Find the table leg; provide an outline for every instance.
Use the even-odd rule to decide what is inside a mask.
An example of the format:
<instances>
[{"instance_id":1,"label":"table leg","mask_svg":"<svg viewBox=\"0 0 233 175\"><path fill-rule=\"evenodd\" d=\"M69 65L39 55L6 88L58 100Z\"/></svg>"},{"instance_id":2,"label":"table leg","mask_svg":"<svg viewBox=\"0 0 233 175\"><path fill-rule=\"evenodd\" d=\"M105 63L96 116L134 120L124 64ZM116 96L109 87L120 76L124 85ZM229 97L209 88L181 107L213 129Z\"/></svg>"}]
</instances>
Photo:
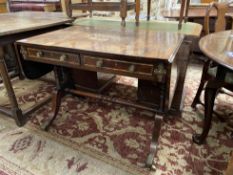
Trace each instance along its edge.
<instances>
[{"instance_id":1,"label":"table leg","mask_svg":"<svg viewBox=\"0 0 233 175\"><path fill-rule=\"evenodd\" d=\"M23 117L23 114L21 110L18 105L16 97L9 77L8 74L6 66L4 59L4 53L3 48L4 47L0 46L0 73L2 77L3 81L4 84L7 91L7 94L9 98L11 106L12 115L15 120L17 125L20 126L21 126L25 123L26 119L27 118Z\"/></svg>"},{"instance_id":2,"label":"table leg","mask_svg":"<svg viewBox=\"0 0 233 175\"><path fill-rule=\"evenodd\" d=\"M176 87L173 99L171 106L172 110L176 112L180 113L183 107L183 103L184 95L185 92L184 87L186 75L187 70L189 61L190 59L190 55L192 54L192 50L191 45L192 47L192 42L188 41L184 41L181 46L177 54L177 64L179 68L179 71L177 83L177 87Z\"/></svg>"},{"instance_id":3,"label":"table leg","mask_svg":"<svg viewBox=\"0 0 233 175\"><path fill-rule=\"evenodd\" d=\"M154 121L154 126L152 136L152 140L150 146L150 152L147 158L146 163L146 167L151 168L152 168L152 166L154 162L154 158L157 151L158 141L159 137L162 124L163 118L163 116L158 116L160 115L155 114Z\"/></svg>"},{"instance_id":4,"label":"table leg","mask_svg":"<svg viewBox=\"0 0 233 175\"><path fill-rule=\"evenodd\" d=\"M89 7L91 7L92 7L92 0L88 0L88 3ZM92 8L89 9L91 10L89 10L90 14L90 18L91 16L92 18L93 14Z\"/></svg>"},{"instance_id":5,"label":"table leg","mask_svg":"<svg viewBox=\"0 0 233 175\"><path fill-rule=\"evenodd\" d=\"M198 104L202 104L201 103L200 97L203 90L204 86L206 83L208 79L209 78L206 78L207 75L205 74L208 74L209 64L210 64L210 60L206 61L208 62L205 62L202 70L202 74L201 81L196 94L193 101L191 105L192 108L196 109L196 105Z\"/></svg>"},{"instance_id":6,"label":"table leg","mask_svg":"<svg viewBox=\"0 0 233 175\"><path fill-rule=\"evenodd\" d=\"M213 87L210 86L214 83L211 81L210 80L207 84L205 91L205 108L203 129L201 134L194 134L193 137L193 142L197 143L198 144L202 144L205 140L209 132L211 125L213 109L215 97L217 93L218 89L219 88Z\"/></svg>"},{"instance_id":7,"label":"table leg","mask_svg":"<svg viewBox=\"0 0 233 175\"><path fill-rule=\"evenodd\" d=\"M16 60L16 62L19 75L19 79L21 80L25 79L25 74L24 76L22 65L20 59L20 55L18 51L19 49L18 50L16 43L13 48L14 50L12 51L14 51L16 55L15 54Z\"/></svg>"},{"instance_id":8,"label":"table leg","mask_svg":"<svg viewBox=\"0 0 233 175\"><path fill-rule=\"evenodd\" d=\"M226 73L226 69L224 67L220 66L218 66L216 77L214 80L209 80L206 86L205 91L204 104L205 104L204 108L205 108L203 129L201 134L194 134L193 137L193 142L198 143L196 144L201 144L205 141L210 129L211 125L213 110L215 98L219 89L223 86Z\"/></svg>"},{"instance_id":9,"label":"table leg","mask_svg":"<svg viewBox=\"0 0 233 175\"><path fill-rule=\"evenodd\" d=\"M57 90L55 94L53 95L52 104L52 109L53 117L41 126L41 130L42 129L46 131L48 131L49 128L53 122L56 118L59 111L60 106L62 97L64 96L64 91L60 89L61 90Z\"/></svg>"},{"instance_id":10,"label":"table leg","mask_svg":"<svg viewBox=\"0 0 233 175\"><path fill-rule=\"evenodd\" d=\"M150 15L151 7L151 0L148 0L147 5L147 21L151 20L150 19Z\"/></svg>"},{"instance_id":11,"label":"table leg","mask_svg":"<svg viewBox=\"0 0 233 175\"><path fill-rule=\"evenodd\" d=\"M46 122L42 124L41 129L48 131L49 128L53 122L56 118L59 111L60 106L61 104L61 100L62 98L65 94L64 90L68 85L69 80L68 80L61 67L59 67L55 66L54 71L55 78L56 82L57 91L53 94L52 105L52 111L53 115L52 118L47 120Z\"/></svg>"},{"instance_id":12,"label":"table leg","mask_svg":"<svg viewBox=\"0 0 233 175\"><path fill-rule=\"evenodd\" d=\"M135 18L136 22L137 27L139 24L140 10L140 0L136 0L136 10L135 8L136 14Z\"/></svg>"},{"instance_id":13,"label":"table leg","mask_svg":"<svg viewBox=\"0 0 233 175\"><path fill-rule=\"evenodd\" d=\"M182 0L181 3L180 14L178 28L180 31L182 27L182 25L183 18L185 9L186 4L185 6L186 2L186 0Z\"/></svg>"},{"instance_id":14,"label":"table leg","mask_svg":"<svg viewBox=\"0 0 233 175\"><path fill-rule=\"evenodd\" d=\"M186 0L186 4L185 13L185 22L189 21L188 20L188 12L189 10L190 0Z\"/></svg>"},{"instance_id":15,"label":"table leg","mask_svg":"<svg viewBox=\"0 0 233 175\"><path fill-rule=\"evenodd\" d=\"M127 0L121 0L120 5L120 16L122 19L121 25L124 26L126 25L125 18L126 20L127 12Z\"/></svg>"}]
</instances>

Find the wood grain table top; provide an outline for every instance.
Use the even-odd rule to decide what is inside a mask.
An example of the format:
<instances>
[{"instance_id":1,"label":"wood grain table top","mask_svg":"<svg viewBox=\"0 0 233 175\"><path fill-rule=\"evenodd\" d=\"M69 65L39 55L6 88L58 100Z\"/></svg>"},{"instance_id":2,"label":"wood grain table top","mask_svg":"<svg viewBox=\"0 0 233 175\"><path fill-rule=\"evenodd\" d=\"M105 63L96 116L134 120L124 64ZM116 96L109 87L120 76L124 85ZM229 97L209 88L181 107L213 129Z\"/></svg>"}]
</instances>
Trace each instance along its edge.
<instances>
[{"instance_id":1,"label":"wood grain table top","mask_svg":"<svg viewBox=\"0 0 233 175\"><path fill-rule=\"evenodd\" d=\"M68 22L71 22L72 20L64 16L62 13L58 12L16 12L14 13L8 13L0 14L0 37L2 36L20 33L34 30L41 29L58 25Z\"/></svg>"},{"instance_id":2,"label":"wood grain table top","mask_svg":"<svg viewBox=\"0 0 233 175\"><path fill-rule=\"evenodd\" d=\"M201 39L199 43L200 48L209 58L218 63L228 68L233 70L233 30L229 31L226 31L214 33L206 36Z\"/></svg>"},{"instance_id":3,"label":"wood grain table top","mask_svg":"<svg viewBox=\"0 0 233 175\"><path fill-rule=\"evenodd\" d=\"M79 53L91 53L99 55L127 56L132 57L136 59L160 59L168 62L172 62L183 40L184 35L177 33L159 31L147 30L141 30L136 27L134 29L130 29L122 27L115 28L115 27L110 28L103 26L80 26L72 26L67 28L36 36L18 41L18 43L29 45L34 45L41 46L45 48L54 48L66 51L79 51Z\"/></svg>"}]
</instances>

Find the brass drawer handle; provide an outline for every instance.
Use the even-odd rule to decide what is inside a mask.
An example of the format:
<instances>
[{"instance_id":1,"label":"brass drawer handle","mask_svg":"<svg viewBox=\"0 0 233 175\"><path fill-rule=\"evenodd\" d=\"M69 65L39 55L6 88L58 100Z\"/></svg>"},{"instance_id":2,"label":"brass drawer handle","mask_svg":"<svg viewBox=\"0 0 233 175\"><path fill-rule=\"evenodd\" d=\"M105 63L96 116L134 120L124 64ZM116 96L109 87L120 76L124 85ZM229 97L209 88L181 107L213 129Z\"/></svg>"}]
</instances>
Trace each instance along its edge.
<instances>
[{"instance_id":1,"label":"brass drawer handle","mask_svg":"<svg viewBox=\"0 0 233 175\"><path fill-rule=\"evenodd\" d=\"M60 57L60 61L65 61L66 60L68 56L66 54L62 54Z\"/></svg>"},{"instance_id":2,"label":"brass drawer handle","mask_svg":"<svg viewBox=\"0 0 233 175\"><path fill-rule=\"evenodd\" d=\"M36 55L38 58L43 56L43 52L42 51L38 51L36 54Z\"/></svg>"},{"instance_id":3,"label":"brass drawer handle","mask_svg":"<svg viewBox=\"0 0 233 175\"><path fill-rule=\"evenodd\" d=\"M98 60L96 63L96 67L102 67L103 63L103 60Z\"/></svg>"},{"instance_id":4,"label":"brass drawer handle","mask_svg":"<svg viewBox=\"0 0 233 175\"><path fill-rule=\"evenodd\" d=\"M154 76L156 76L159 82L161 82L165 76L167 72L163 64L160 64L156 67L158 68L155 68L153 72Z\"/></svg>"},{"instance_id":5,"label":"brass drawer handle","mask_svg":"<svg viewBox=\"0 0 233 175\"><path fill-rule=\"evenodd\" d=\"M133 73L135 70L135 65L130 65L128 69L129 72Z\"/></svg>"}]
</instances>

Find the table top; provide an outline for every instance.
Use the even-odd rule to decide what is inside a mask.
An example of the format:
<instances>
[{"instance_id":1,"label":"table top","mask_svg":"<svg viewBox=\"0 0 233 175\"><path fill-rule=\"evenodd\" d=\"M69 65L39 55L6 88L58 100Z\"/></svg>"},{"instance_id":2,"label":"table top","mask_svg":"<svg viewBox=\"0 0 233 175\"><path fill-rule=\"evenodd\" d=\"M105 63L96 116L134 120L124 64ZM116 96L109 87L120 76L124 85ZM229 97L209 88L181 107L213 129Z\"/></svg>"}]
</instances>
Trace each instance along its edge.
<instances>
[{"instance_id":1,"label":"table top","mask_svg":"<svg viewBox=\"0 0 233 175\"><path fill-rule=\"evenodd\" d=\"M201 51L205 54L211 59L216 62L228 68L233 70L233 30L229 31L226 31L210 34L204 37L200 40L199 44Z\"/></svg>"},{"instance_id":2,"label":"table top","mask_svg":"<svg viewBox=\"0 0 233 175\"><path fill-rule=\"evenodd\" d=\"M186 35L186 36L199 37L202 31L202 25L195 23L188 22L184 24L182 24L182 29L178 31L178 22L176 21L164 21L154 20L146 21L140 20L139 24L138 29L143 30L151 30L159 32L160 31L178 33ZM109 19L109 20L105 18L92 18L88 19L84 18L86 19L80 19L76 20L73 24L85 26L105 26L105 28L117 28L121 27L120 20L118 19ZM133 21L127 21L126 26L127 29L134 29L136 28L135 24L135 20L131 20Z\"/></svg>"},{"instance_id":3,"label":"table top","mask_svg":"<svg viewBox=\"0 0 233 175\"><path fill-rule=\"evenodd\" d=\"M0 37L3 36L25 32L55 26L72 21L72 20L64 16L62 13L58 12L17 12L13 13L8 13L0 14Z\"/></svg>"},{"instance_id":4,"label":"table top","mask_svg":"<svg viewBox=\"0 0 233 175\"><path fill-rule=\"evenodd\" d=\"M143 59L152 60L162 60L168 62L172 62L183 40L184 35L177 33L159 31L147 30L141 30L136 27L135 29L130 29L123 27L119 27L115 28L114 25L112 28L103 26L82 26L76 25L59 30L39 35L29 38L18 41L18 43L43 47L48 48L58 49L64 51L77 51L80 53L92 53L96 55L108 55L132 57L139 60Z\"/></svg>"},{"instance_id":5,"label":"table top","mask_svg":"<svg viewBox=\"0 0 233 175\"><path fill-rule=\"evenodd\" d=\"M204 18L206 15L206 8L208 7L191 7L190 9L189 7L188 17L191 18ZM163 17L167 18L171 18L178 19L180 15L180 10L178 9L172 9L168 10L163 10L161 13ZM212 11L211 9L210 16L216 16L217 14L217 13L216 9L213 9ZM230 7L229 12L228 14L227 12L227 16L233 16L229 14L233 12L233 7Z\"/></svg>"}]
</instances>

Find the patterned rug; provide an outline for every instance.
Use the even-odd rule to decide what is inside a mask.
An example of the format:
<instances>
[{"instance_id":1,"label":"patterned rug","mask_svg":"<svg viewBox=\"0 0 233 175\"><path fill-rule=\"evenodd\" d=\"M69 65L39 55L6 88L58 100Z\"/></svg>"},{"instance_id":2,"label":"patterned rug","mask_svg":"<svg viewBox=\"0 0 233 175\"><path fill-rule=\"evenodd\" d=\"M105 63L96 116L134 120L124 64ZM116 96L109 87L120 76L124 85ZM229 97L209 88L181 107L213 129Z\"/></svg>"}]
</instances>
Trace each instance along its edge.
<instances>
[{"instance_id":1,"label":"patterned rug","mask_svg":"<svg viewBox=\"0 0 233 175\"><path fill-rule=\"evenodd\" d=\"M45 132L40 129L40 125L48 120L52 116L50 103L42 108L32 115L28 124L21 128L16 127L13 121L3 115L0 119L0 175L8 175L17 174L23 175L34 174L39 175L68 174L79 174L83 175L96 174L134 174L169 175L173 174L182 175L222 174L227 166L227 162L233 147L233 140L230 133L233 131L232 122L232 108L233 100L225 95L219 95L216 101L216 111L224 117L226 121L222 122L215 116L214 117L211 130L207 139L206 144L199 146L192 142L192 134L201 131L203 116L203 109L200 105L197 111L193 111L190 106L199 84L201 73L201 66L193 62L188 71L188 76L185 84L186 88L186 92L184 109L181 117L175 116L171 119L163 123L159 142L159 146L154 165L156 171L150 171L144 167L144 163L149 152L149 146L153 124L152 118L154 114L150 112L115 104L86 98L74 97L68 95L63 99L59 114L48 132ZM51 84L40 81L32 81L26 80L22 81L14 80L14 88L17 93L19 103L23 109L27 108L52 93L55 87ZM107 93L109 96L128 98L132 100L136 100L137 80L133 78L123 77L118 77L117 81ZM0 92L0 104L8 106L5 92L3 88Z\"/></svg>"}]
</instances>

